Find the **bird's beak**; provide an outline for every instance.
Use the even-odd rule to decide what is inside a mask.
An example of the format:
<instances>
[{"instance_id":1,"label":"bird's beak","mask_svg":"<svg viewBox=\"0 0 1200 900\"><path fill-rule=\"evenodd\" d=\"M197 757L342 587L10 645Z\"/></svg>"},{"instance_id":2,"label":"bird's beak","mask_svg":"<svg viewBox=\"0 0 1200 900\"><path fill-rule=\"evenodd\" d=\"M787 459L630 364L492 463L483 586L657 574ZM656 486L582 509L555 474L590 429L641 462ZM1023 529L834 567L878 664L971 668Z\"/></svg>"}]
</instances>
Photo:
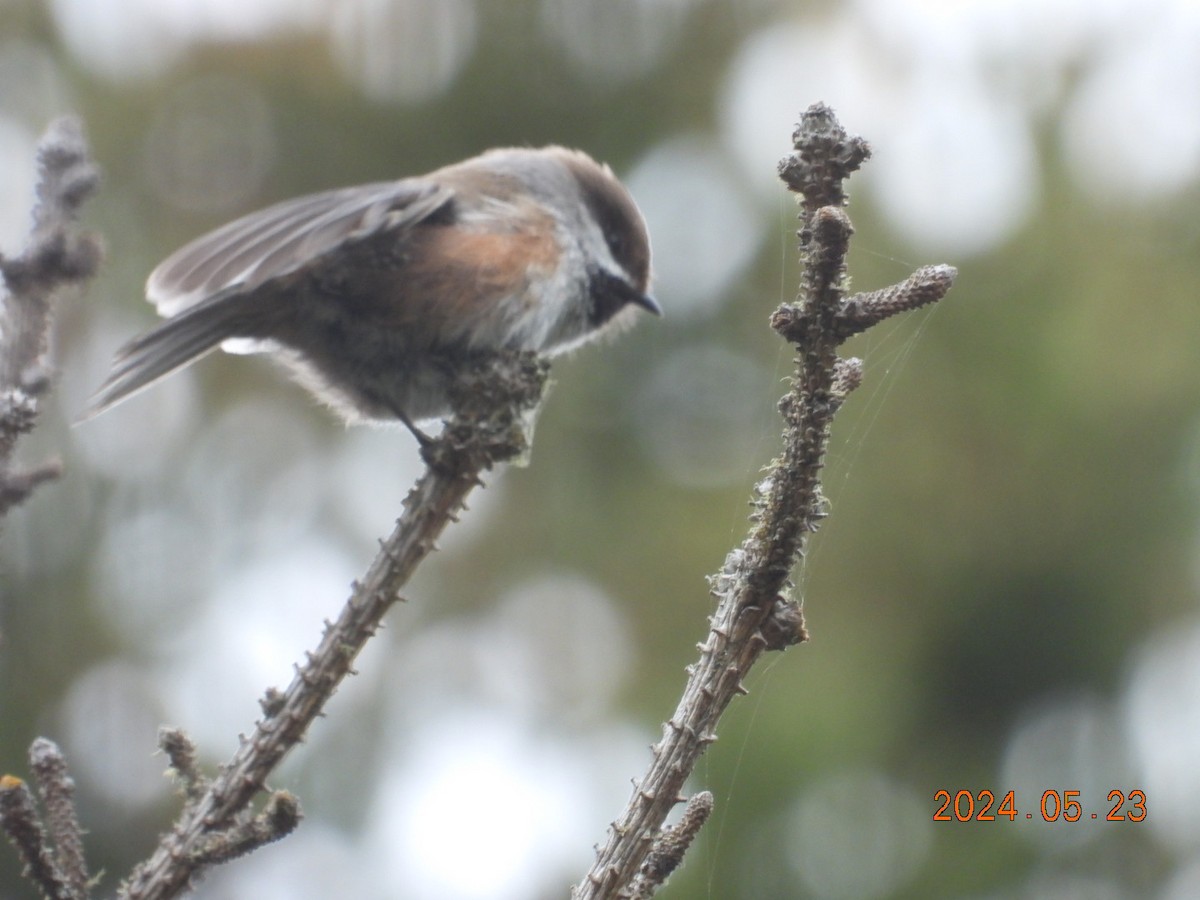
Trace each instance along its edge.
<instances>
[{"instance_id":1,"label":"bird's beak","mask_svg":"<svg viewBox=\"0 0 1200 900\"><path fill-rule=\"evenodd\" d=\"M648 294L640 294L632 302L653 314L659 316L663 316L663 311L661 307L654 297Z\"/></svg>"}]
</instances>

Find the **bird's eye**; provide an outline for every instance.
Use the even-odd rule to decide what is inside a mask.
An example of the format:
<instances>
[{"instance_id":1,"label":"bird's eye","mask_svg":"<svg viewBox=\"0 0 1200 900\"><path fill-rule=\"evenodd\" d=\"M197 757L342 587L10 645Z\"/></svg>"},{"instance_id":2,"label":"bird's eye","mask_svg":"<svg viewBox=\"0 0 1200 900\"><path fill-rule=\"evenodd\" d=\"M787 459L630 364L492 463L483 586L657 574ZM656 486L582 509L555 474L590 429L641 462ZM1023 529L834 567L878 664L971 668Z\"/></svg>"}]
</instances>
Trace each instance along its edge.
<instances>
[{"instance_id":1,"label":"bird's eye","mask_svg":"<svg viewBox=\"0 0 1200 900\"><path fill-rule=\"evenodd\" d=\"M627 243L623 238L616 234L611 232L606 235L606 242L610 252L614 260L621 261L627 258Z\"/></svg>"}]
</instances>

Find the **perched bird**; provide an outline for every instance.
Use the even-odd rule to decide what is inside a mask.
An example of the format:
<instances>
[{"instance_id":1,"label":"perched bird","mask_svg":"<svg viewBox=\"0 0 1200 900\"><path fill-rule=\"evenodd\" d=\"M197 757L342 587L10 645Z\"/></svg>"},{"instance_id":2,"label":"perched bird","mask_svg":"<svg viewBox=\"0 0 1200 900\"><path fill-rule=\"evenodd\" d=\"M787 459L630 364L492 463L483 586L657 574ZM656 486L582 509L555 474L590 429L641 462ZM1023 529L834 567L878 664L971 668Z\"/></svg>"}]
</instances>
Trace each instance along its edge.
<instances>
[{"instance_id":1,"label":"perched bird","mask_svg":"<svg viewBox=\"0 0 1200 900\"><path fill-rule=\"evenodd\" d=\"M421 436L412 423L448 413L447 391L457 367L472 357L505 349L557 354L630 320L638 308L660 315L660 307L648 293L650 250L645 222L629 193L608 168L580 151L552 147L495 149L427 175L307 195L249 214L191 242L162 262L148 278L147 295L167 321L121 348L87 415L97 414L220 346L233 352L267 352L283 362L306 387L349 421L399 419Z\"/></svg>"}]
</instances>

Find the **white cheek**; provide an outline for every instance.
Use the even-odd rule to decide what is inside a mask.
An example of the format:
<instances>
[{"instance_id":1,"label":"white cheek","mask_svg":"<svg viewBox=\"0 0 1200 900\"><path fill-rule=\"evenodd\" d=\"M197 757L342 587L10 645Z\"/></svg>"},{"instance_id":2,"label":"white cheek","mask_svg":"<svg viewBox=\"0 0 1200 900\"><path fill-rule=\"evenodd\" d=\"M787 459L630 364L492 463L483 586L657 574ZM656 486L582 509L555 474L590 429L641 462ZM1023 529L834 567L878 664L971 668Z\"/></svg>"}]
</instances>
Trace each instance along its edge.
<instances>
[{"instance_id":1,"label":"white cheek","mask_svg":"<svg viewBox=\"0 0 1200 900\"><path fill-rule=\"evenodd\" d=\"M590 219L583 230L559 234L566 249L558 270L550 277L541 282L537 289L542 299L536 308L540 311L536 328L537 349L554 354L579 346L615 324L618 331L623 326L616 320L629 321L623 312L598 329L588 320L591 303L587 271L598 267L615 272L621 270L614 261L599 228Z\"/></svg>"},{"instance_id":2,"label":"white cheek","mask_svg":"<svg viewBox=\"0 0 1200 900\"><path fill-rule=\"evenodd\" d=\"M572 267L562 266L548 277L532 279L525 295L508 300L509 307L515 314L504 317L506 324L502 344L544 352L554 352L563 343L577 340L587 328L587 299L585 282L568 274Z\"/></svg>"}]
</instances>

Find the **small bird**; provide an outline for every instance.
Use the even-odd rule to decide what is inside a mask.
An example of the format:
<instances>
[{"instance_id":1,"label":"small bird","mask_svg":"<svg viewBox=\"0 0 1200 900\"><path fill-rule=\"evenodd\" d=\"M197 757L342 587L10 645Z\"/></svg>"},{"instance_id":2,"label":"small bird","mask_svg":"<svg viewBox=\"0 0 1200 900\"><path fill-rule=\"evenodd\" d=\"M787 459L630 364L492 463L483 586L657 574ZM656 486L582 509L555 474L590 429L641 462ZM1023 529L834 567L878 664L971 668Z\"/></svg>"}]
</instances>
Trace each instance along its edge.
<instances>
[{"instance_id":1,"label":"small bird","mask_svg":"<svg viewBox=\"0 0 1200 900\"><path fill-rule=\"evenodd\" d=\"M495 149L427 175L306 195L247 215L196 239L164 260L149 276L146 295L167 321L121 348L85 416L96 415L220 346L231 352L268 352L291 369L297 380L349 422L400 420L422 438L414 423L449 413L448 389L460 364L475 356L503 350L531 350L553 356L630 321L636 309L662 314L649 293L650 247L645 222L630 194L609 169L580 151L551 146Z\"/></svg>"}]
</instances>

